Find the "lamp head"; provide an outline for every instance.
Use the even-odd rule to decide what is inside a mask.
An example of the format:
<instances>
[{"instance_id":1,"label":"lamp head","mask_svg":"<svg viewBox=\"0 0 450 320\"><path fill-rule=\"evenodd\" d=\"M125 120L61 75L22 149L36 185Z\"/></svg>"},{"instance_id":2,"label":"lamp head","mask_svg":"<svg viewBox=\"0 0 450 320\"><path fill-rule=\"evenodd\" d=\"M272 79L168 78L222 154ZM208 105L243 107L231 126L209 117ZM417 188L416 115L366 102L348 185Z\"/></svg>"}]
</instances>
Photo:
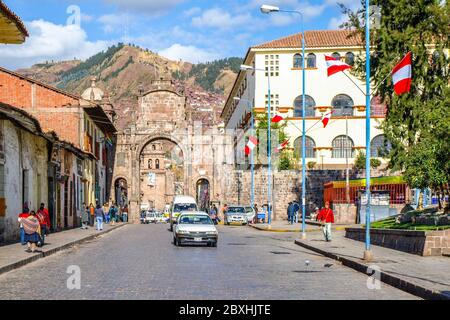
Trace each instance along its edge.
<instances>
[{"instance_id":1,"label":"lamp head","mask_svg":"<svg viewBox=\"0 0 450 320\"><path fill-rule=\"evenodd\" d=\"M234 97L233 100L238 101L240 101L242 99L238 97Z\"/></svg>"},{"instance_id":2,"label":"lamp head","mask_svg":"<svg viewBox=\"0 0 450 320\"><path fill-rule=\"evenodd\" d=\"M251 66L245 65L241 65L240 68L241 71L246 71L251 70L254 68Z\"/></svg>"},{"instance_id":3,"label":"lamp head","mask_svg":"<svg viewBox=\"0 0 450 320\"><path fill-rule=\"evenodd\" d=\"M262 13L268 14L272 12L278 12L280 10L279 7L268 5L262 5L260 9Z\"/></svg>"}]
</instances>

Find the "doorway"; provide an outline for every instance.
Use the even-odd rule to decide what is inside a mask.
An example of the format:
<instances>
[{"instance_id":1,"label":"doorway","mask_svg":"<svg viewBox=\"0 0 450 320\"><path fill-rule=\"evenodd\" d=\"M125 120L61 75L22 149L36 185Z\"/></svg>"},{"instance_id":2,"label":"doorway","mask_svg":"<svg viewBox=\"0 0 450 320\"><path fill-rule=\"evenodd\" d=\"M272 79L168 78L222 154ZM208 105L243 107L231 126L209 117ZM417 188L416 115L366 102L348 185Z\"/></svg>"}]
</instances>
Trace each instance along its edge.
<instances>
[{"instance_id":1,"label":"doorway","mask_svg":"<svg viewBox=\"0 0 450 320\"><path fill-rule=\"evenodd\" d=\"M197 202L198 206L201 211L209 212L210 198L210 184L208 180L206 179L199 179L196 186L197 196Z\"/></svg>"}]
</instances>

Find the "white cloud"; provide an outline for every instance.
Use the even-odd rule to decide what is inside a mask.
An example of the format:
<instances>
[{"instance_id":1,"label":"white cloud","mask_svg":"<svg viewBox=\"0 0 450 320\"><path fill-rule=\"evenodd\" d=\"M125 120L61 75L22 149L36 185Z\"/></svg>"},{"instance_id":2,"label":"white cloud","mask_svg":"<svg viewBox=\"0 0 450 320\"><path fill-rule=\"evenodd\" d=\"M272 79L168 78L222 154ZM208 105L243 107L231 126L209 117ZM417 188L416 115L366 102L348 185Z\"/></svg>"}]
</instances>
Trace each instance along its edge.
<instances>
[{"instance_id":1,"label":"white cloud","mask_svg":"<svg viewBox=\"0 0 450 320\"><path fill-rule=\"evenodd\" d=\"M214 60L220 58L220 55L211 51L200 49L194 46L188 45L190 46L185 46L178 44L174 44L168 48L160 51L159 54L174 61L181 60L193 63L205 62Z\"/></svg>"},{"instance_id":2,"label":"white cloud","mask_svg":"<svg viewBox=\"0 0 450 320\"><path fill-rule=\"evenodd\" d=\"M87 39L87 35L83 29L76 25L58 25L42 20L36 20L26 24L30 34L25 43L21 45L4 45L0 46L0 60L4 66L13 69L32 66L32 64L48 60L69 60L75 57L79 59L85 59L105 49L110 44L106 41L98 41L92 42Z\"/></svg>"},{"instance_id":3,"label":"white cloud","mask_svg":"<svg viewBox=\"0 0 450 320\"><path fill-rule=\"evenodd\" d=\"M339 29L342 24L348 20L348 18L346 15L342 15L338 17L334 17L329 21L328 28L329 29Z\"/></svg>"},{"instance_id":4,"label":"white cloud","mask_svg":"<svg viewBox=\"0 0 450 320\"><path fill-rule=\"evenodd\" d=\"M179 4L186 0L104 0L105 2L119 6L119 8L139 13L142 13L152 15L157 15L165 13Z\"/></svg>"},{"instance_id":5,"label":"white cloud","mask_svg":"<svg viewBox=\"0 0 450 320\"><path fill-rule=\"evenodd\" d=\"M208 27L216 28L221 29L226 29L238 27L243 25L250 24L252 20L252 16L248 13L246 14L240 14L232 16L225 9L214 8L204 11L201 16L194 17L192 20L192 25L199 28Z\"/></svg>"},{"instance_id":6,"label":"white cloud","mask_svg":"<svg viewBox=\"0 0 450 320\"><path fill-rule=\"evenodd\" d=\"M184 15L188 17L190 17L197 14L201 13L201 8L199 7L194 7L192 8L187 10L183 12Z\"/></svg>"},{"instance_id":7,"label":"white cloud","mask_svg":"<svg viewBox=\"0 0 450 320\"><path fill-rule=\"evenodd\" d=\"M129 27L130 23L133 19L131 19L130 15L129 15L125 13L123 14L111 14L103 15L98 18L98 21L102 24L102 28L105 33L111 33L116 31L120 31L127 27Z\"/></svg>"}]
</instances>

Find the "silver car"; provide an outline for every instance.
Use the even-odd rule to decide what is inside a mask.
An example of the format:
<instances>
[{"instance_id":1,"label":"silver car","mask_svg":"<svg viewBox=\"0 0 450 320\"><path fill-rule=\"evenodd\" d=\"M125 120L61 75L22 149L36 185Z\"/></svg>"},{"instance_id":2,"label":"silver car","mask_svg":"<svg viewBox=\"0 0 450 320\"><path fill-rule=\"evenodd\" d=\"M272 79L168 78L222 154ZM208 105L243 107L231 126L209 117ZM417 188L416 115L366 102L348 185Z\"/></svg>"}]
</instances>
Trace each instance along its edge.
<instances>
[{"instance_id":1,"label":"silver car","mask_svg":"<svg viewBox=\"0 0 450 320\"><path fill-rule=\"evenodd\" d=\"M247 212L246 214L245 206L229 206L225 214L224 218L224 222L226 225L235 224L247 225L248 221Z\"/></svg>"}]
</instances>

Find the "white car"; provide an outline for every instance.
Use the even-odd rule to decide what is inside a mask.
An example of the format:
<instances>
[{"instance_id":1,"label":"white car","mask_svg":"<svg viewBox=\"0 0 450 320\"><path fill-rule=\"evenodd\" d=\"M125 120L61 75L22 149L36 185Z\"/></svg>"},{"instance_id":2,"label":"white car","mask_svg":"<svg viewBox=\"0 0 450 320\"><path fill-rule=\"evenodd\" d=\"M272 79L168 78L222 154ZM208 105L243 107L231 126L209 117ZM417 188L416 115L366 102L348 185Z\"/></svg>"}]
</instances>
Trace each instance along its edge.
<instances>
[{"instance_id":1,"label":"white car","mask_svg":"<svg viewBox=\"0 0 450 320\"><path fill-rule=\"evenodd\" d=\"M248 223L252 223L255 217L256 213L253 207L251 206L245 206L245 211L247 215L247 217Z\"/></svg>"},{"instance_id":2,"label":"white car","mask_svg":"<svg viewBox=\"0 0 450 320\"><path fill-rule=\"evenodd\" d=\"M184 244L207 244L207 246L217 247L218 239L218 232L212 220L206 212L193 211L195 212L181 212L173 229L173 242L175 246L180 246Z\"/></svg>"}]
</instances>

